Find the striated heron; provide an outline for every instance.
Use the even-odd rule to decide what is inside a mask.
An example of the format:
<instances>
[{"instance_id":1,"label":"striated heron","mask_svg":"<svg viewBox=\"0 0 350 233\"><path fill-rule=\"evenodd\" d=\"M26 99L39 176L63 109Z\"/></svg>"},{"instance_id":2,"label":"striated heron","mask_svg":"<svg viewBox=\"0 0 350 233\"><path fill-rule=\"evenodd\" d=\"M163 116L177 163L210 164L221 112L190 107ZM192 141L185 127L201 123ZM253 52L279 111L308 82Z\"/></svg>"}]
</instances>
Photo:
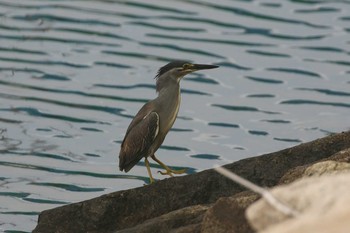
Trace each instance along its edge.
<instances>
[{"instance_id":1,"label":"striated heron","mask_svg":"<svg viewBox=\"0 0 350 233\"><path fill-rule=\"evenodd\" d=\"M119 170L127 172L139 162L145 156L145 163L150 179L150 183L154 182L148 159L149 156L162 167L166 170L160 174L167 175L180 174L184 173L187 169L179 170L174 170L165 165L165 164L155 157L155 153L164 141L165 137L176 119L179 109L181 99L180 90L180 80L187 74L200 70L217 68L219 66L213 65L197 64L193 64L186 61L173 61L160 68L156 76L156 89L158 97L150 101L143 106L136 115L130 124L127 130L123 141L121 145L119 156Z\"/></svg>"}]
</instances>

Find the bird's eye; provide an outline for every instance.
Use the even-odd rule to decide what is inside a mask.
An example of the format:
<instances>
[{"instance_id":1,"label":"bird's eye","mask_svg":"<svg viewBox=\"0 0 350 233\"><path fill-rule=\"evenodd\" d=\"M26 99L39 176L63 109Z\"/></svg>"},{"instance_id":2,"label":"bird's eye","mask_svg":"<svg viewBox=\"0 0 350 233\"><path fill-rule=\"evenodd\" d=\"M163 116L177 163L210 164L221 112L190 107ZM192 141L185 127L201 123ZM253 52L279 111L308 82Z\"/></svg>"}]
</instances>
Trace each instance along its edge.
<instances>
[{"instance_id":1,"label":"bird's eye","mask_svg":"<svg viewBox=\"0 0 350 233\"><path fill-rule=\"evenodd\" d=\"M185 70L189 69L191 66L189 63L185 63L182 68Z\"/></svg>"}]
</instances>

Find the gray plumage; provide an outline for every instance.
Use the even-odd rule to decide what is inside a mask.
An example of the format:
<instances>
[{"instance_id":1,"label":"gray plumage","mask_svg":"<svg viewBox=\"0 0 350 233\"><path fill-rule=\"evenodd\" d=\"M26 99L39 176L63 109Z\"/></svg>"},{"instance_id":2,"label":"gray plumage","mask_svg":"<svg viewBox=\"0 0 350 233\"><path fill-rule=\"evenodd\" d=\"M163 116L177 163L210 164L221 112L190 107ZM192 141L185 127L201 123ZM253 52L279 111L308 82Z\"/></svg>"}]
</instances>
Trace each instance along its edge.
<instances>
[{"instance_id":1,"label":"gray plumage","mask_svg":"<svg viewBox=\"0 0 350 233\"><path fill-rule=\"evenodd\" d=\"M174 123L178 113L181 100L180 87L180 80L187 74L202 69L210 69L218 67L213 65L205 65L193 64L186 61L174 61L160 68L156 76L156 90L158 95L155 99L150 101L143 106L136 115L130 124L127 130L123 141L121 145L119 156L119 170L127 172L139 162L144 157L152 184L153 180L149 167L147 157L151 156L153 159L166 169L166 174L172 175L172 173L178 174L175 171L170 169L156 158L154 154L162 144L167 134Z\"/></svg>"}]
</instances>

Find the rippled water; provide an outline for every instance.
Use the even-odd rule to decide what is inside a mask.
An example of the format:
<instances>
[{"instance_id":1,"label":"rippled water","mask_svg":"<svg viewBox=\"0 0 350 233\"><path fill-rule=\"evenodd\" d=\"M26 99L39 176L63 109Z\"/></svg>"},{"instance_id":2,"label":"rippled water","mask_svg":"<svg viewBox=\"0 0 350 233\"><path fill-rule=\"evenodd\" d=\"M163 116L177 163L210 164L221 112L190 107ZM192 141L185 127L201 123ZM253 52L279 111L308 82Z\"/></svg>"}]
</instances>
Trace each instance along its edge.
<instances>
[{"instance_id":1,"label":"rippled water","mask_svg":"<svg viewBox=\"0 0 350 233\"><path fill-rule=\"evenodd\" d=\"M174 59L186 59L197 62L221 65L220 69L210 70L189 75L182 82L182 104L177 121L158 153L158 157L167 164L179 168L188 167L188 174L210 168L215 164L222 164L293 146L331 133L349 129L350 99L350 38L350 1L323 1L221 0L213 2L208 0L156 1L98 1L0 0L0 232L29 232L35 227L38 213L43 210L91 198L110 192L144 185L149 180L143 161L128 173L121 173L117 167L117 154L126 129L132 117L146 101L155 97L154 77L159 67ZM160 167L152 163L153 173Z\"/></svg>"}]
</instances>

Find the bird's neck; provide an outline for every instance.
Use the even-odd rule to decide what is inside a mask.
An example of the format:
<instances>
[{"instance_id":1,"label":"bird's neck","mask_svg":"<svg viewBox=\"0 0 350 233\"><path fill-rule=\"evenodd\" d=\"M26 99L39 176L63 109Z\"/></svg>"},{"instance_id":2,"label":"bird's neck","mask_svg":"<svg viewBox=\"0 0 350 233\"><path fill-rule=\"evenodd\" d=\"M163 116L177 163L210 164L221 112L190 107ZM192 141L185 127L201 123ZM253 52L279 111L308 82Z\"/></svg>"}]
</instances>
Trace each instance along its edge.
<instances>
[{"instance_id":1,"label":"bird's neck","mask_svg":"<svg viewBox=\"0 0 350 233\"><path fill-rule=\"evenodd\" d=\"M169 79L167 80L163 80L165 81L161 82L161 88L158 89L158 96L162 96L167 97L171 99L175 99L173 98L176 97L180 94L180 86L179 82L180 80Z\"/></svg>"},{"instance_id":2,"label":"bird's neck","mask_svg":"<svg viewBox=\"0 0 350 233\"><path fill-rule=\"evenodd\" d=\"M167 109L171 112L177 114L179 105L180 105L181 99L181 94L179 82L175 84L165 87L164 86L158 94L158 99L165 99L168 101L163 101L161 102L162 108Z\"/></svg>"},{"instance_id":3,"label":"bird's neck","mask_svg":"<svg viewBox=\"0 0 350 233\"><path fill-rule=\"evenodd\" d=\"M179 110L181 99L180 87L179 83L176 83L176 85L169 85L168 87L164 87L159 93L158 97L156 101L162 114L162 118L160 122L160 127L163 131L164 132L168 132L174 123L176 119ZM165 133L164 136L165 138Z\"/></svg>"}]
</instances>

